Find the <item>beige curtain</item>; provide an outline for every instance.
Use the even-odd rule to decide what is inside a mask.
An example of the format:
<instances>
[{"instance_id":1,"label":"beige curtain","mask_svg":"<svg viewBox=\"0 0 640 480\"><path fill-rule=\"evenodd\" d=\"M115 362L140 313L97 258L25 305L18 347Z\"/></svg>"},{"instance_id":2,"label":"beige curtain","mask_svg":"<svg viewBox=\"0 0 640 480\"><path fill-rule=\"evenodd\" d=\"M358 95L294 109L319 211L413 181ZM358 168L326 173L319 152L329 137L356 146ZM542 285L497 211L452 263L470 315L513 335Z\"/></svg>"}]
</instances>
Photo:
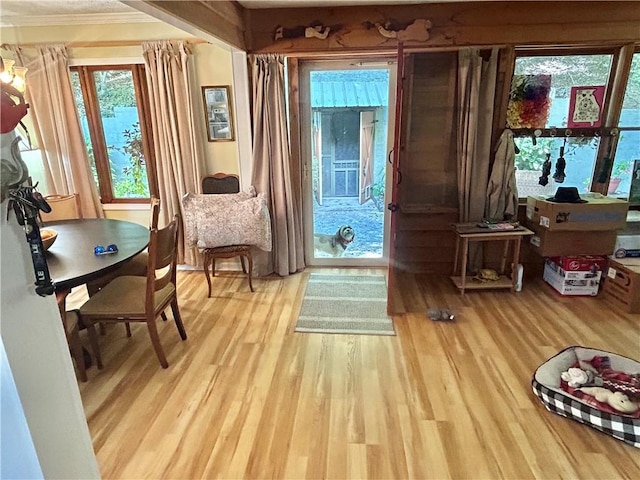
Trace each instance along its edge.
<instances>
[{"instance_id":1,"label":"beige curtain","mask_svg":"<svg viewBox=\"0 0 640 480\"><path fill-rule=\"evenodd\" d=\"M305 268L304 259L301 196L301 181L299 169L294 168L290 154L285 100L284 57L276 54L250 55L252 68L253 108L253 171L252 182L258 192L264 192L270 209L272 224L273 249L271 253L258 256L258 270L260 274L276 273L284 277Z\"/></svg>"},{"instance_id":2,"label":"beige curtain","mask_svg":"<svg viewBox=\"0 0 640 480\"><path fill-rule=\"evenodd\" d=\"M458 97L457 164L458 180L459 222L476 222L482 220L484 214L490 163L491 139L498 58L498 49L494 47L489 58L483 59L478 49L469 48L460 50L458 56ZM469 253L469 266L474 270L480 267L482 251L475 243Z\"/></svg>"},{"instance_id":3,"label":"beige curtain","mask_svg":"<svg viewBox=\"0 0 640 480\"><path fill-rule=\"evenodd\" d=\"M17 61L29 69L27 76L27 87L25 97L30 106L29 110L38 144L43 153L45 176L49 192L53 194L79 194L83 218L100 218L104 216L97 188L91 172L89 159L81 129L70 79L67 50L62 44L49 46L36 46L36 57L28 57L20 47L11 47Z\"/></svg>"},{"instance_id":4,"label":"beige curtain","mask_svg":"<svg viewBox=\"0 0 640 480\"><path fill-rule=\"evenodd\" d=\"M460 222L480 221L484 213L490 162L491 136L498 56L498 49L493 49L489 60L483 60L478 49L462 49L458 56L458 135L457 139L458 179L458 189L460 216Z\"/></svg>"},{"instance_id":5,"label":"beige curtain","mask_svg":"<svg viewBox=\"0 0 640 480\"><path fill-rule=\"evenodd\" d=\"M149 94L154 149L162 219L164 224L168 223L173 216L181 212L181 199L187 193L198 193L202 170L200 148L202 138L195 124L193 88L191 82L191 53L183 41L157 41L142 43ZM193 265L200 264L197 249L187 247L184 238L184 228L179 242L178 262Z\"/></svg>"},{"instance_id":6,"label":"beige curtain","mask_svg":"<svg viewBox=\"0 0 640 480\"><path fill-rule=\"evenodd\" d=\"M516 182L515 153L515 148L513 132L509 129L505 129L500 138L496 147L496 152L491 174L487 190L487 199L485 215L489 218L498 219L515 219L517 216L518 200L518 194Z\"/></svg>"}]
</instances>

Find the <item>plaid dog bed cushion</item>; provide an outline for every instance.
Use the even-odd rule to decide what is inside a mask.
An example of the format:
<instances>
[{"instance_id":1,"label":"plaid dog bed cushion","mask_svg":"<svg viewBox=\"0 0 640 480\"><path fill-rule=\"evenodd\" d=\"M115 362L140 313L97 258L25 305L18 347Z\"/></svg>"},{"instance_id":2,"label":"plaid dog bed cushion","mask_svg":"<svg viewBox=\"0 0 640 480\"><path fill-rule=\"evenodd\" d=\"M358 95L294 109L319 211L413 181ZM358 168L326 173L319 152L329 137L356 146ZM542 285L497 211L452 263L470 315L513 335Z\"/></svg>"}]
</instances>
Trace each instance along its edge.
<instances>
[{"instance_id":1,"label":"plaid dog bed cushion","mask_svg":"<svg viewBox=\"0 0 640 480\"><path fill-rule=\"evenodd\" d=\"M640 362L609 352L577 346L572 346L563 350L548 360L537 369L532 380L533 392L542 402L549 411L585 424L636 447L640 449L640 419L599 410L580 399L561 389L560 384L560 374L579 361L587 360L600 355L608 355L613 369L629 372L640 372Z\"/></svg>"}]
</instances>

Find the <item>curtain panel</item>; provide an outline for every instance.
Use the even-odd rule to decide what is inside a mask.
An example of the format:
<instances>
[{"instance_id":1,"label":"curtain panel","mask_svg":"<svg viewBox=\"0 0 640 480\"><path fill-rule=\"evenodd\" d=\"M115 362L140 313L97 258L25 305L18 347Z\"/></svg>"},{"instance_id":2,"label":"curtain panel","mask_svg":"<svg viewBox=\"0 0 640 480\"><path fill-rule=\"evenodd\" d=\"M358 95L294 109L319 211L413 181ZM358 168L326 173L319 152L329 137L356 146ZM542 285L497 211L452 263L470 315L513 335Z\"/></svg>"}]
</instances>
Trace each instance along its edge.
<instances>
[{"instance_id":1,"label":"curtain panel","mask_svg":"<svg viewBox=\"0 0 640 480\"><path fill-rule=\"evenodd\" d=\"M271 214L273 247L271 252L260 254L257 258L257 265L260 274L276 273L281 276L287 276L305 268L304 257L301 187L301 179L292 166L287 125L286 94L284 75L284 56L275 54L251 55L253 106L252 114L253 138L253 171L252 182L258 193L265 193Z\"/></svg>"},{"instance_id":2,"label":"curtain panel","mask_svg":"<svg viewBox=\"0 0 640 480\"><path fill-rule=\"evenodd\" d=\"M142 43L148 89L155 160L154 169L157 173L157 178L163 224L168 224L175 214L181 214L182 197L187 193L198 193L200 180L203 171L201 149L202 138L195 124L191 53L183 41L155 41ZM178 262L193 265L202 264L197 248L186 247L183 227L179 239Z\"/></svg>"},{"instance_id":3,"label":"curtain panel","mask_svg":"<svg viewBox=\"0 0 640 480\"><path fill-rule=\"evenodd\" d=\"M490 57L485 60L478 49L461 49L458 54L458 90L457 157L459 222L474 222L481 221L484 215L490 164L492 123L493 118L498 59L498 48L492 49ZM480 268L482 252L480 245L473 245L469 255L469 264L472 269Z\"/></svg>"},{"instance_id":4,"label":"curtain panel","mask_svg":"<svg viewBox=\"0 0 640 480\"><path fill-rule=\"evenodd\" d=\"M17 61L29 69L25 97L30 106L30 113L38 144L43 153L45 178L49 192L53 194L78 194L83 218L104 218L97 188L91 170L89 158L82 133L69 73L68 55L66 49L63 45L36 46L36 57L27 56L20 47L10 46L9 49L15 54Z\"/></svg>"}]
</instances>

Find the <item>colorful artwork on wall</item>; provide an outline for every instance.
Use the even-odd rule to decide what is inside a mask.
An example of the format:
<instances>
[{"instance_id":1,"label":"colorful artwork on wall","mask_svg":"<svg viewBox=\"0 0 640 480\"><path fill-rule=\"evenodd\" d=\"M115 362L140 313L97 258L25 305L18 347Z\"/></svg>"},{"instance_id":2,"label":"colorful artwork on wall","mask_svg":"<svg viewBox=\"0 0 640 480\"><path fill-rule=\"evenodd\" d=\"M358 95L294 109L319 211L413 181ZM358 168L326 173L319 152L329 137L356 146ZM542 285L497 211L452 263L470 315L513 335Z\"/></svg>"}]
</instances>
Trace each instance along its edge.
<instances>
[{"instance_id":1,"label":"colorful artwork on wall","mask_svg":"<svg viewBox=\"0 0 640 480\"><path fill-rule=\"evenodd\" d=\"M507 111L507 128L545 128L549 115L551 103L550 93L551 87L551 75L514 75L512 81L508 106Z\"/></svg>"},{"instance_id":2,"label":"colorful artwork on wall","mask_svg":"<svg viewBox=\"0 0 640 480\"><path fill-rule=\"evenodd\" d=\"M568 121L568 128L593 127L600 127L602 122L601 115L605 90L605 86L577 86L571 88Z\"/></svg>"}]
</instances>

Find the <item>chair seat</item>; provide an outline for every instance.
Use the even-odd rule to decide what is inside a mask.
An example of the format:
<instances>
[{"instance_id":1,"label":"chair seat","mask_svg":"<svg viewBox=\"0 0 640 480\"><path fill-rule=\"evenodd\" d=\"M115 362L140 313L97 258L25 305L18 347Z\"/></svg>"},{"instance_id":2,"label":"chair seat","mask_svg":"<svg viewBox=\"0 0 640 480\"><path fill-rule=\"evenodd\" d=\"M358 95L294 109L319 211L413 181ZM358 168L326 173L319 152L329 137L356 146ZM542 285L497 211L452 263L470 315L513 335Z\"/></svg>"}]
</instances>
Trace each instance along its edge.
<instances>
[{"instance_id":1,"label":"chair seat","mask_svg":"<svg viewBox=\"0 0 640 480\"><path fill-rule=\"evenodd\" d=\"M204 255L211 254L232 254L245 251L250 250L250 245L231 245L229 246L225 246L209 248L205 248L203 251Z\"/></svg>"},{"instance_id":2,"label":"chair seat","mask_svg":"<svg viewBox=\"0 0 640 480\"><path fill-rule=\"evenodd\" d=\"M147 251L144 251L134 257L129 261L121 265L115 270L105 274L94 280L87 282L87 288L89 296L93 296L98 291L119 276L137 276L146 277L147 267L149 259Z\"/></svg>"},{"instance_id":3,"label":"chair seat","mask_svg":"<svg viewBox=\"0 0 640 480\"><path fill-rule=\"evenodd\" d=\"M122 276L116 278L93 296L80 308L81 317L104 318L145 317L145 291L147 278L138 276ZM154 293L154 310L157 310L168 303L174 295L175 287L174 283L168 283L165 287Z\"/></svg>"}]
</instances>

